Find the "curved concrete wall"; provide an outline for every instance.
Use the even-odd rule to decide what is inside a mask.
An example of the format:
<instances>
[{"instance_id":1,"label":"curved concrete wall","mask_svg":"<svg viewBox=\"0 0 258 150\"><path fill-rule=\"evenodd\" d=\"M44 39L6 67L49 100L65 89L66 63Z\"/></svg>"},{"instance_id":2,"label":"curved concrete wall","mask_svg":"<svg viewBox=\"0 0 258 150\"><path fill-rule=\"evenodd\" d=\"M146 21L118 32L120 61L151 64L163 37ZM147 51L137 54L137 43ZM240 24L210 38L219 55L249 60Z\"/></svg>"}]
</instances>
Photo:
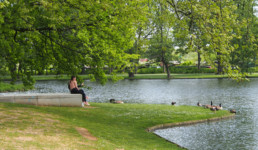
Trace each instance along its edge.
<instances>
[{"instance_id":1,"label":"curved concrete wall","mask_svg":"<svg viewBox=\"0 0 258 150\"><path fill-rule=\"evenodd\" d=\"M0 95L0 102L16 103L23 104L28 104L40 106L68 106L81 107L82 101L82 95L80 94L76 94L58 93L42 93L38 94L24 94L6 95Z\"/></svg>"}]
</instances>

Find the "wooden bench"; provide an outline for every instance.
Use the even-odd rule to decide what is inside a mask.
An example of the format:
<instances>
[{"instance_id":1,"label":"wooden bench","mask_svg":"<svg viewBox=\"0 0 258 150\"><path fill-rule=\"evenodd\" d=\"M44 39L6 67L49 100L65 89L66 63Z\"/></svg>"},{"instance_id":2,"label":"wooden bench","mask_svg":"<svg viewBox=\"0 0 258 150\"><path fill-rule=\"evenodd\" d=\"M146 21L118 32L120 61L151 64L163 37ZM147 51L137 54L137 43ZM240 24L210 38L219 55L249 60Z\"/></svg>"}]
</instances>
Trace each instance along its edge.
<instances>
[{"instance_id":1,"label":"wooden bench","mask_svg":"<svg viewBox=\"0 0 258 150\"><path fill-rule=\"evenodd\" d=\"M0 102L15 103L24 104L28 104L40 106L64 106L81 107L82 105L82 98L81 94L77 94L59 93L42 93L38 94L20 94L8 95L10 94L4 95L0 95Z\"/></svg>"}]
</instances>

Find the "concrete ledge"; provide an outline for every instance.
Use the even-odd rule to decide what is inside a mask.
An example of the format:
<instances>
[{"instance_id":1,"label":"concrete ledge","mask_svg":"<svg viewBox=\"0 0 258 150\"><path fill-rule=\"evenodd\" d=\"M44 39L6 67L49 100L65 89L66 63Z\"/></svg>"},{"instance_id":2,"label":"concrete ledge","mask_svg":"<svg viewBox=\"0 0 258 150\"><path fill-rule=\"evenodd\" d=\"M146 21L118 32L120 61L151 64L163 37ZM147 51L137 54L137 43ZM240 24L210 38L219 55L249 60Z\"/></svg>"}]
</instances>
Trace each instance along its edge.
<instances>
[{"instance_id":1,"label":"concrete ledge","mask_svg":"<svg viewBox=\"0 0 258 150\"><path fill-rule=\"evenodd\" d=\"M41 106L66 106L81 107L82 102L82 98L81 94L77 94L59 93L42 93L38 94L24 94L6 95L0 95L0 102L15 103L23 104L27 104Z\"/></svg>"},{"instance_id":2,"label":"concrete ledge","mask_svg":"<svg viewBox=\"0 0 258 150\"><path fill-rule=\"evenodd\" d=\"M210 122L219 121L225 119L230 119L235 117L235 114L229 114L231 115L220 117L218 117L207 119L202 120L188 121L176 123L172 123L162 124L147 128L147 131L150 132L154 132L155 130L162 129L170 128L174 127L183 126L187 126L200 123Z\"/></svg>"}]
</instances>

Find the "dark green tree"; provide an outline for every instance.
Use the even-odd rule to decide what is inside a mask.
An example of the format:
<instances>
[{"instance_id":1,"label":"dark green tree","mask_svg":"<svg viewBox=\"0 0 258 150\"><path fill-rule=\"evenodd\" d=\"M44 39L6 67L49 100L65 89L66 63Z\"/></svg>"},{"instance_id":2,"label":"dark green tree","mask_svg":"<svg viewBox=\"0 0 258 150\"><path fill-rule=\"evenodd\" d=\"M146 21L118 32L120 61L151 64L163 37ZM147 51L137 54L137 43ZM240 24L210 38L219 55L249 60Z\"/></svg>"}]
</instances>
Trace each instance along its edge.
<instances>
[{"instance_id":1,"label":"dark green tree","mask_svg":"<svg viewBox=\"0 0 258 150\"><path fill-rule=\"evenodd\" d=\"M255 13L254 7L255 5L255 0L235 0L235 5L237 5L237 9L236 12L238 16L237 20L242 23L241 25L234 29L234 32L239 36L235 38L232 40L232 44L234 44L235 49L236 50L231 53L231 62L234 66L239 67L242 73L247 72L252 72L252 70L248 68L253 67L254 67L256 59L257 51L257 24L256 20L257 18L254 13Z\"/></svg>"}]
</instances>

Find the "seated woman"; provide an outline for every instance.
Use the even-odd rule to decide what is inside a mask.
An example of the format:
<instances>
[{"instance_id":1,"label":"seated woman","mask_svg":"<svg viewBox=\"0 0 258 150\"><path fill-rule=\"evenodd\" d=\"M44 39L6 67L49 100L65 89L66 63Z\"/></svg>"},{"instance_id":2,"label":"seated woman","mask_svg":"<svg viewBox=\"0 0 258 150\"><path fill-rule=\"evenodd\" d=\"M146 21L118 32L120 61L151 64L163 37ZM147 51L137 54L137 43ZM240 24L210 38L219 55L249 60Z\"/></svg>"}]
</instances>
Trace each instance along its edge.
<instances>
[{"instance_id":1,"label":"seated woman","mask_svg":"<svg viewBox=\"0 0 258 150\"><path fill-rule=\"evenodd\" d=\"M83 104L88 105L90 105L87 101L88 98L83 90L78 88L76 78L75 76L72 76L69 85L70 83L70 90L72 94L82 94L82 100Z\"/></svg>"}]
</instances>

